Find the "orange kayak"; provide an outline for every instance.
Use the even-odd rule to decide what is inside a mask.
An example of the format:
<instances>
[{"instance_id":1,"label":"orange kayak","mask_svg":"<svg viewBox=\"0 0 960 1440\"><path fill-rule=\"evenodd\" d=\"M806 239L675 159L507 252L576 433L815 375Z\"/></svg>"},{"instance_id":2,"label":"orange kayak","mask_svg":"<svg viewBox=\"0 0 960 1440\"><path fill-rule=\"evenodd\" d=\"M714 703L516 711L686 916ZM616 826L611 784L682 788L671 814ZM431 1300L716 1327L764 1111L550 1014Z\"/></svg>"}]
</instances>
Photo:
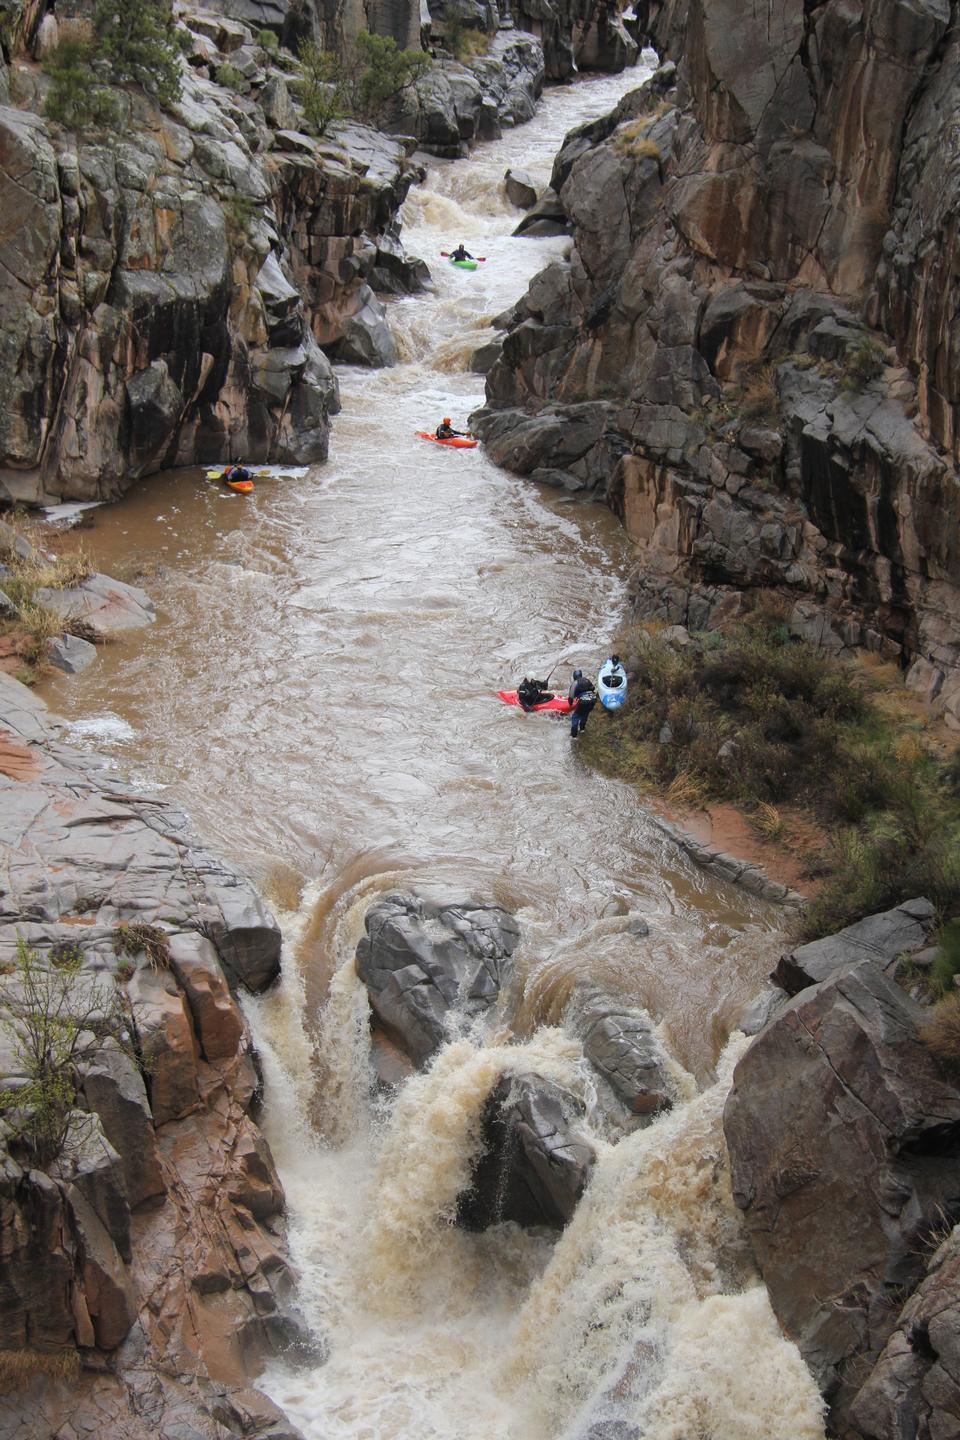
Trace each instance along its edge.
<instances>
[{"instance_id":1,"label":"orange kayak","mask_svg":"<svg viewBox=\"0 0 960 1440\"><path fill-rule=\"evenodd\" d=\"M445 439L437 437L434 433L418 431L414 433L419 437L450 448L475 448L478 443L476 439L457 436Z\"/></svg>"},{"instance_id":2,"label":"orange kayak","mask_svg":"<svg viewBox=\"0 0 960 1440\"><path fill-rule=\"evenodd\" d=\"M546 710L561 713L568 713L574 708L566 696L554 694L548 699L531 706L520 706L529 712ZM517 690L498 690L497 695L504 703L512 705L521 705Z\"/></svg>"},{"instance_id":3,"label":"orange kayak","mask_svg":"<svg viewBox=\"0 0 960 1440\"><path fill-rule=\"evenodd\" d=\"M254 484L252 480L245 480L240 479L236 480L227 480L223 482L231 489L244 494L252 492L254 488Z\"/></svg>"}]
</instances>

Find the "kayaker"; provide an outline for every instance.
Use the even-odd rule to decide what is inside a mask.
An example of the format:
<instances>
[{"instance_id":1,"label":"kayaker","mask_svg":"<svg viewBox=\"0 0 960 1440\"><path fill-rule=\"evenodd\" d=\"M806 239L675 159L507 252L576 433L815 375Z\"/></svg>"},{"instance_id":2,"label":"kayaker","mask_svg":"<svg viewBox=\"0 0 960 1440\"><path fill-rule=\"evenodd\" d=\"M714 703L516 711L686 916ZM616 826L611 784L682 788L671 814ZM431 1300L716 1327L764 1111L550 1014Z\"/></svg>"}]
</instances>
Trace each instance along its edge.
<instances>
[{"instance_id":1,"label":"kayaker","mask_svg":"<svg viewBox=\"0 0 960 1440\"><path fill-rule=\"evenodd\" d=\"M573 671L572 682L567 696L574 708L571 714L571 737L576 738L585 727L590 713L598 698L593 681L583 675L582 670L578 668Z\"/></svg>"},{"instance_id":2,"label":"kayaker","mask_svg":"<svg viewBox=\"0 0 960 1440\"><path fill-rule=\"evenodd\" d=\"M444 417L441 424L437 427L436 434L436 439L450 439L456 437L469 437L469 432L459 432L452 428L450 417Z\"/></svg>"},{"instance_id":3,"label":"kayaker","mask_svg":"<svg viewBox=\"0 0 960 1440\"><path fill-rule=\"evenodd\" d=\"M227 483L239 481L246 481L251 479L251 471L241 464L236 463L227 467L221 477L222 481Z\"/></svg>"},{"instance_id":4,"label":"kayaker","mask_svg":"<svg viewBox=\"0 0 960 1440\"><path fill-rule=\"evenodd\" d=\"M451 261L462 261L475 258L465 248L462 243L450 254Z\"/></svg>"},{"instance_id":5,"label":"kayaker","mask_svg":"<svg viewBox=\"0 0 960 1440\"><path fill-rule=\"evenodd\" d=\"M517 691L517 697L520 707L525 710L531 710L537 705L552 698L552 693L546 688L546 683L533 678L524 677Z\"/></svg>"}]
</instances>

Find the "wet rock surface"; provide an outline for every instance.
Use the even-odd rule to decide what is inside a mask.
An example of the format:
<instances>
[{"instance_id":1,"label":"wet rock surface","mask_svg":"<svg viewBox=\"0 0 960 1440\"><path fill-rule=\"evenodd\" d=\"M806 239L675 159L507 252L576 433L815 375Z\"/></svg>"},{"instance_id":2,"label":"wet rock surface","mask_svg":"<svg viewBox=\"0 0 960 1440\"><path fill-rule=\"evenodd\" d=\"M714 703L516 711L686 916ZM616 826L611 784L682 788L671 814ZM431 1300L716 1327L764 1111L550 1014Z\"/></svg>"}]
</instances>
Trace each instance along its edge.
<instances>
[{"instance_id":1,"label":"wet rock surface","mask_svg":"<svg viewBox=\"0 0 960 1440\"><path fill-rule=\"evenodd\" d=\"M80 1357L85 1370L75 1382L42 1374L0 1397L2 1434L245 1434L284 1437L295 1433L248 1381L265 1355L303 1346L306 1337L291 1303L292 1277L284 1254L283 1189L250 1109L260 1086L248 1031L227 976L259 989L279 972L279 930L246 878L199 849L182 814L152 797L131 794L96 758L61 743L58 723L26 688L0 674L1 727L35 762L20 773L0 774L0 900L0 1017L16 995L18 940L30 947L43 973L70 961L69 1005L118 1004L126 1019L126 1040L107 1039L83 1062L71 1142L46 1171L32 1167L5 1127L0 1142L0 1228L4 1238L0 1285L0 1349ZM23 1067L8 1027L1 1026L0 1081L15 1088L23 1083ZM129 938L144 933L163 938L160 961Z\"/></svg>"},{"instance_id":2,"label":"wet rock surface","mask_svg":"<svg viewBox=\"0 0 960 1440\"><path fill-rule=\"evenodd\" d=\"M469 901L444 905L395 894L370 907L365 917L366 935L358 942L356 971L367 988L373 1012L386 1032L416 1065L421 1066L446 1042L482 1016L498 998L520 930L512 916L496 905L480 905Z\"/></svg>"},{"instance_id":3,"label":"wet rock surface","mask_svg":"<svg viewBox=\"0 0 960 1440\"><path fill-rule=\"evenodd\" d=\"M670 1081L668 1056L654 1032L654 1023L645 1012L625 1006L614 997L597 992L583 990L576 993L571 1004L571 1016L582 1039L584 1053L632 1115L652 1117L673 1106L674 1088Z\"/></svg>"},{"instance_id":4,"label":"wet rock surface","mask_svg":"<svg viewBox=\"0 0 960 1440\"><path fill-rule=\"evenodd\" d=\"M479 1230L509 1219L525 1227L544 1226L559 1230L571 1219L596 1158L592 1144L576 1132L576 1121L584 1109L570 1092L538 1075L521 1074L504 1077L491 1093L484 1110L481 1127L483 1152L473 1171L471 1189L459 1198L458 1221L468 1229Z\"/></svg>"},{"instance_id":5,"label":"wet rock surface","mask_svg":"<svg viewBox=\"0 0 960 1440\"><path fill-rule=\"evenodd\" d=\"M873 959L859 959L779 1008L738 1063L724 1117L734 1199L740 1210L776 1315L832 1402L833 1423L842 1431L855 1390L889 1341L904 1299L923 1277L925 1239L960 1203L960 1094L955 1077L939 1066L918 1036L925 1010L906 996Z\"/></svg>"}]
</instances>

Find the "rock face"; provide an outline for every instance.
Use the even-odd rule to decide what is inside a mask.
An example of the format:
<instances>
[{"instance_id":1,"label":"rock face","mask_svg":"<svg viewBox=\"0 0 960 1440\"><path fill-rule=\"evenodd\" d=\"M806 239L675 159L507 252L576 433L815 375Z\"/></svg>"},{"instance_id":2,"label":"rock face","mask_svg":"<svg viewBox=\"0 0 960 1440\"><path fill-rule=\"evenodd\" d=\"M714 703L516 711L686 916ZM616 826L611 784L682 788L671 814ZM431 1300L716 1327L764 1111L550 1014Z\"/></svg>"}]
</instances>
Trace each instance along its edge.
<instances>
[{"instance_id":1,"label":"rock face","mask_svg":"<svg viewBox=\"0 0 960 1440\"><path fill-rule=\"evenodd\" d=\"M795 595L794 627L838 651L862 644L912 666L910 678L960 730L960 498L952 479L958 444L954 257L958 138L951 122L960 70L949 7L937 0L852 11L840 0L809 8L767 0L752 9L695 0L657 0L640 10L640 29L670 60L645 89L625 99L611 115L571 133L556 160L552 182L575 242L569 265L554 264L531 284L487 378L487 409L471 422L501 464L521 474L560 469L608 500L643 553L634 593L641 614L707 628L735 593L771 585Z\"/></svg>"},{"instance_id":2,"label":"rock face","mask_svg":"<svg viewBox=\"0 0 960 1440\"><path fill-rule=\"evenodd\" d=\"M896 1327L870 1376L854 1401L850 1417L860 1434L875 1440L933 1440L956 1433L960 1401L957 1362L960 1313L960 1232L954 1229L929 1262L927 1276L902 1311Z\"/></svg>"},{"instance_id":3,"label":"rock face","mask_svg":"<svg viewBox=\"0 0 960 1440\"><path fill-rule=\"evenodd\" d=\"M871 959L861 959L799 995L776 1013L738 1063L724 1118L734 1192L777 1317L833 1403L835 1424L841 1429L855 1386L889 1339L902 1298L922 1277L924 1239L960 1202L960 1091L917 1038L923 1013Z\"/></svg>"},{"instance_id":4,"label":"rock face","mask_svg":"<svg viewBox=\"0 0 960 1440\"><path fill-rule=\"evenodd\" d=\"M124 91L120 135L105 142L73 139L27 111L0 106L0 200L7 220L0 257L16 282L0 298L0 324L7 339L0 363L6 403L0 423L0 479L11 496L24 500L112 498L140 475L171 465L215 462L233 456L302 462L326 458L331 416L339 407L336 381L321 347L335 345L359 310L379 309L364 280L377 258L377 245L420 170L406 159L406 147L358 124L332 128L321 144L304 133L282 71L245 25L221 16L187 15L185 33L193 47L179 103L163 113ZM243 79L240 91L222 88L212 77L226 60Z\"/></svg>"},{"instance_id":5,"label":"rock face","mask_svg":"<svg viewBox=\"0 0 960 1440\"><path fill-rule=\"evenodd\" d=\"M293 1280L283 1253L283 1194L268 1148L250 1113L259 1084L248 1028L226 977L260 988L278 973L280 937L276 924L246 879L198 849L181 814L159 801L126 793L94 757L67 749L41 701L7 675L0 675L0 729L4 742L0 783L0 839L5 857L0 886L0 1022L18 983L16 941L27 943L45 973L71 956L70 996L118 1004L128 1018L128 1046L109 1039L83 1065L77 1111L70 1121L77 1138L46 1171L31 1166L3 1123L0 1132L0 1349L44 1356L81 1357L85 1372L74 1382L39 1372L0 1398L0 1431L5 1434L102 1433L112 1435L231 1433L293 1438L279 1411L248 1385L261 1357L303 1342L302 1330L289 1302ZM0 1023L0 1088L21 1086L23 1066L6 1023ZM164 936L166 961L151 960L130 936Z\"/></svg>"},{"instance_id":6,"label":"rock face","mask_svg":"<svg viewBox=\"0 0 960 1440\"><path fill-rule=\"evenodd\" d=\"M467 1229L482 1230L493 1224L511 1220L525 1227L544 1226L559 1230L570 1220L587 1182L596 1157L592 1145L572 1128L583 1109L567 1090L536 1075L506 1076L490 1094L482 1119L483 1156L474 1168L471 1190L460 1197L458 1219Z\"/></svg>"},{"instance_id":7,"label":"rock face","mask_svg":"<svg viewBox=\"0 0 960 1440\"><path fill-rule=\"evenodd\" d=\"M386 1032L418 1067L426 1063L439 1047L481 1016L497 999L510 958L519 940L519 929L513 917L496 905L462 904L437 905L411 897L389 895L369 909L365 917L366 934L357 947L356 965L359 978L366 984L373 1011Z\"/></svg>"}]
</instances>

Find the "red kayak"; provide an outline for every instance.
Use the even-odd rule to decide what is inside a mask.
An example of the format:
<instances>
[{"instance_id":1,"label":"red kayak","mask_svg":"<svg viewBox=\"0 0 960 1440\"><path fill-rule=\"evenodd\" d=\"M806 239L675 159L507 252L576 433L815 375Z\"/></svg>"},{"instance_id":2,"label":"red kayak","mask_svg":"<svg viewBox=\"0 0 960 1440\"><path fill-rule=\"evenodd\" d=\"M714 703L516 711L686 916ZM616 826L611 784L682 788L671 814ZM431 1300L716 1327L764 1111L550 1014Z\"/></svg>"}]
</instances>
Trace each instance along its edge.
<instances>
[{"instance_id":1,"label":"red kayak","mask_svg":"<svg viewBox=\"0 0 960 1440\"><path fill-rule=\"evenodd\" d=\"M540 711L550 711L562 713L569 713L573 707L567 697L555 694L549 699L536 704L530 707L520 707L527 710ZM519 705L518 691L514 690L500 690L496 693L502 701L511 705Z\"/></svg>"},{"instance_id":2,"label":"red kayak","mask_svg":"<svg viewBox=\"0 0 960 1440\"><path fill-rule=\"evenodd\" d=\"M476 439L464 437L440 438L433 433L419 431L414 433L420 437L438 444L452 448L475 448L478 443Z\"/></svg>"}]
</instances>

